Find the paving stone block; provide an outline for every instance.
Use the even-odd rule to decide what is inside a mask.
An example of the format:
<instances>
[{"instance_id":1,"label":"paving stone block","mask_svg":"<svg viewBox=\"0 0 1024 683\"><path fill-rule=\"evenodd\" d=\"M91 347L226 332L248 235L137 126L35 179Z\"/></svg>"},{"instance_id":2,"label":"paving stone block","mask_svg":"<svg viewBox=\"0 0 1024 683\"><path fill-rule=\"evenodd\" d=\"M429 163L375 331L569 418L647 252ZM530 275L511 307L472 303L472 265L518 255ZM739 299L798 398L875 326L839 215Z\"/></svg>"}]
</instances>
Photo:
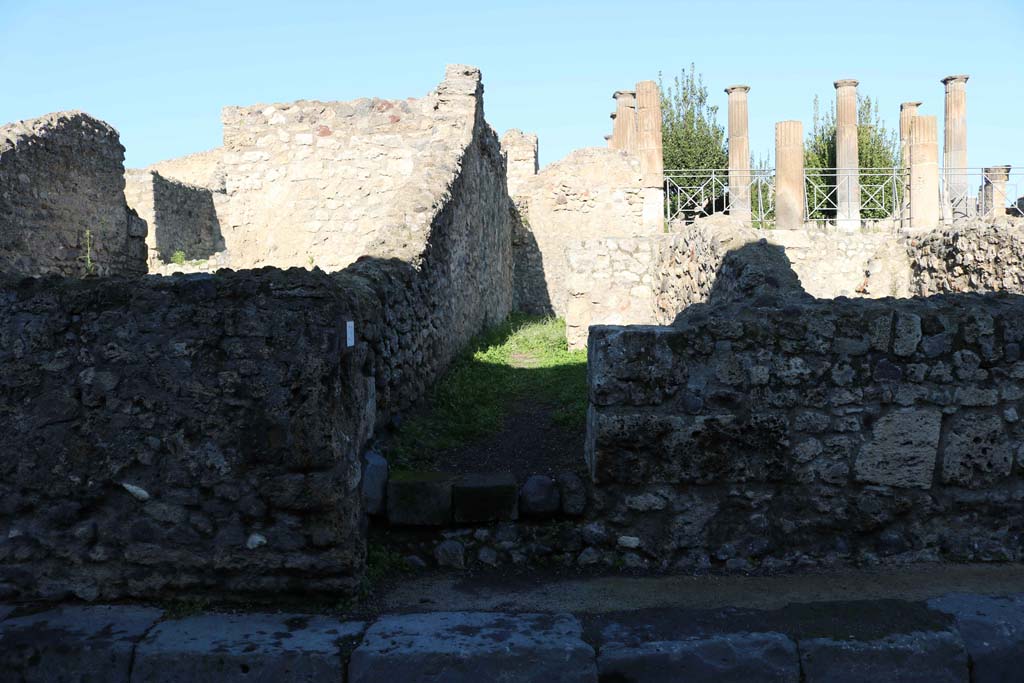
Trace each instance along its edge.
<instances>
[{"instance_id":1,"label":"paving stone block","mask_svg":"<svg viewBox=\"0 0 1024 683\"><path fill-rule=\"evenodd\" d=\"M875 640L837 640L829 638L815 638L799 641L805 683L878 683L882 681L899 681L903 683L966 683L969 679L967 654L960 636L952 631L916 632L902 634L894 634Z\"/></svg>"},{"instance_id":2,"label":"paving stone block","mask_svg":"<svg viewBox=\"0 0 1024 683\"><path fill-rule=\"evenodd\" d=\"M453 485L453 508L455 521L476 523L513 520L517 518L518 506L518 487L514 476L510 473L492 473L490 474L471 474L460 477Z\"/></svg>"},{"instance_id":3,"label":"paving stone block","mask_svg":"<svg viewBox=\"0 0 1024 683\"><path fill-rule=\"evenodd\" d=\"M433 472L400 472L392 474L388 482L387 493L388 520L392 525L439 526L449 524L452 518L452 502L453 476L448 474Z\"/></svg>"},{"instance_id":4,"label":"paving stone block","mask_svg":"<svg viewBox=\"0 0 1024 683\"><path fill-rule=\"evenodd\" d=\"M529 683L596 683L597 676L594 650L583 641L581 624L568 614L512 614L477 612L441 612L384 617L369 628L361 644L352 654L349 669L349 683L376 683L382 681L409 683L477 683L481 681Z\"/></svg>"},{"instance_id":5,"label":"paving stone block","mask_svg":"<svg viewBox=\"0 0 1024 683\"><path fill-rule=\"evenodd\" d=\"M680 681L691 683L798 683L800 676L799 658L796 645L789 637L780 633L734 633L674 641L658 641L635 644L608 642L601 647L598 662L599 673L602 681L629 681L633 683L674 683Z\"/></svg>"},{"instance_id":6,"label":"paving stone block","mask_svg":"<svg viewBox=\"0 0 1024 683\"><path fill-rule=\"evenodd\" d=\"M1022 658L1024 651L1024 595L998 597L964 594L952 594L928 601L930 608L950 614L955 618L958 631L965 643L972 665L972 682L977 683L1019 680L1023 679Z\"/></svg>"},{"instance_id":7,"label":"paving stone block","mask_svg":"<svg viewBox=\"0 0 1024 683\"><path fill-rule=\"evenodd\" d=\"M30 682L79 681L128 682L134 647L163 614L160 609L132 606L71 606L0 621L0 679Z\"/></svg>"},{"instance_id":8,"label":"paving stone block","mask_svg":"<svg viewBox=\"0 0 1024 683\"><path fill-rule=\"evenodd\" d=\"M162 623L156 626L138 646L132 678L133 683L230 683L236 681L343 681L342 647L359 638L365 626L362 622L343 622L329 617L288 614L207 614Z\"/></svg>"}]
</instances>

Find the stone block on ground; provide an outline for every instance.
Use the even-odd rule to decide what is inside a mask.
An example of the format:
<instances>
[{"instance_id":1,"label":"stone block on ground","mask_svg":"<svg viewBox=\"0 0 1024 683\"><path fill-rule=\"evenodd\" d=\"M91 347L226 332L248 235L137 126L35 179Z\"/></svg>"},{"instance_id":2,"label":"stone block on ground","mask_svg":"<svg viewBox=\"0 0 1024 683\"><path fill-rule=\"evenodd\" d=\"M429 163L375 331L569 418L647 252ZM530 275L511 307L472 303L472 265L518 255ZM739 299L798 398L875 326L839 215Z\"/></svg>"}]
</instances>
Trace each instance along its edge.
<instances>
[{"instance_id":1,"label":"stone block on ground","mask_svg":"<svg viewBox=\"0 0 1024 683\"><path fill-rule=\"evenodd\" d=\"M363 461L362 491L367 513L371 515L380 515L386 512L386 497L388 478L388 461L377 452L371 450L364 454Z\"/></svg>"},{"instance_id":2,"label":"stone block on ground","mask_svg":"<svg viewBox=\"0 0 1024 683\"><path fill-rule=\"evenodd\" d=\"M800 679L799 657L795 643L786 635L779 633L729 633L683 640L634 643L607 642L601 647L598 663L601 680L643 683L673 683L677 681L692 683L779 683L786 682L797 683Z\"/></svg>"},{"instance_id":3,"label":"stone block on ground","mask_svg":"<svg viewBox=\"0 0 1024 683\"><path fill-rule=\"evenodd\" d=\"M1024 651L1024 595L1003 597L963 594L951 594L928 601L928 607L953 616L972 663L972 681L976 683L1017 680L1024 676L1022 671L1021 656Z\"/></svg>"},{"instance_id":4,"label":"stone block on ground","mask_svg":"<svg viewBox=\"0 0 1024 683\"><path fill-rule=\"evenodd\" d=\"M344 622L324 616L277 614L206 614L162 623L156 626L137 647L132 680L160 683L229 683L233 681L310 681L343 680L342 648L359 637L366 626L361 622Z\"/></svg>"},{"instance_id":5,"label":"stone block on ground","mask_svg":"<svg viewBox=\"0 0 1024 683\"><path fill-rule=\"evenodd\" d=\"M578 516L583 514L586 508L587 500L587 489L581 477L573 472L563 472L556 476L560 493L562 512L570 516Z\"/></svg>"},{"instance_id":6,"label":"stone block on ground","mask_svg":"<svg viewBox=\"0 0 1024 683\"><path fill-rule=\"evenodd\" d=\"M368 683L380 681L465 683L485 681L596 683L597 675L593 649L582 640L582 627L574 617L564 614L513 614L478 612L442 612L383 617L369 628L361 644L351 655L348 683Z\"/></svg>"},{"instance_id":7,"label":"stone block on ground","mask_svg":"<svg viewBox=\"0 0 1024 683\"><path fill-rule=\"evenodd\" d=\"M959 635L951 631L918 631L904 634L894 634L875 640L840 640L828 638L813 638L800 641L801 662L806 683L877 683L881 681L899 681L903 683L963 683L969 680L967 652Z\"/></svg>"},{"instance_id":8,"label":"stone block on ground","mask_svg":"<svg viewBox=\"0 0 1024 683\"><path fill-rule=\"evenodd\" d=\"M558 487L555 481L546 475L533 475L526 480L520 492L519 505L521 513L525 516L543 517L558 514L560 507L560 496Z\"/></svg>"},{"instance_id":9,"label":"stone block on ground","mask_svg":"<svg viewBox=\"0 0 1024 683\"><path fill-rule=\"evenodd\" d=\"M55 681L101 681L122 682L128 680L135 645L164 613L159 609L134 606L72 606L4 620L0 624L0 677L10 676L9 680L49 683Z\"/></svg>"},{"instance_id":10,"label":"stone block on ground","mask_svg":"<svg viewBox=\"0 0 1024 683\"><path fill-rule=\"evenodd\" d=\"M391 524L421 526L438 526L450 523L452 516L452 501L453 479L452 475L434 472L401 472L392 474L387 485L387 501L388 519Z\"/></svg>"},{"instance_id":11,"label":"stone block on ground","mask_svg":"<svg viewBox=\"0 0 1024 683\"><path fill-rule=\"evenodd\" d=\"M453 484L453 509L455 521L472 523L515 520L518 515L518 487L514 476L510 473L490 473L486 474L469 474L461 477Z\"/></svg>"}]
</instances>

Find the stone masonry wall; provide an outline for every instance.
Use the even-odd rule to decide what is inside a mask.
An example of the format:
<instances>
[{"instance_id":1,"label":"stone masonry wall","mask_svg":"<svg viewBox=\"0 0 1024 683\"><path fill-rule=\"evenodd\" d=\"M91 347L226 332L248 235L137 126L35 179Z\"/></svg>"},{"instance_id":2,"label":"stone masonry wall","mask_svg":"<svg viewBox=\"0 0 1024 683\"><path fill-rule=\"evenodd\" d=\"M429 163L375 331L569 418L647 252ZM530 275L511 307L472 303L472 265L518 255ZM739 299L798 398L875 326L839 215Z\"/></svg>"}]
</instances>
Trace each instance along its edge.
<instances>
[{"instance_id":1,"label":"stone masonry wall","mask_svg":"<svg viewBox=\"0 0 1024 683\"><path fill-rule=\"evenodd\" d=\"M145 279L140 285L111 281L42 280L0 285L0 361L11 370L0 379L0 430L7 434L0 461L0 596L54 599L73 594L86 599L213 591L225 597L294 589L344 592L360 581L365 555L359 455L376 422L416 401L475 333L506 318L511 306L511 221L502 156L497 137L483 119L479 71L455 66L436 96L448 102L467 101L469 112L443 165L446 174L427 173L412 184L431 208L423 222L379 236L367 255L340 272L270 269ZM353 322L354 346L349 346L348 321Z\"/></svg>"},{"instance_id":2,"label":"stone masonry wall","mask_svg":"<svg viewBox=\"0 0 1024 683\"><path fill-rule=\"evenodd\" d=\"M520 193L520 189L538 173L538 136L534 133L525 133L517 129L509 129L501 138L501 146L506 158L508 187L509 196L515 197Z\"/></svg>"},{"instance_id":3,"label":"stone masonry wall","mask_svg":"<svg viewBox=\"0 0 1024 683\"><path fill-rule=\"evenodd\" d=\"M516 290L530 292L530 296L520 296L519 308L564 315L568 301L566 247L571 242L583 239L613 236L629 237L647 233L642 224L643 200L639 158L620 150L589 148L573 151L566 158L545 167L537 175L521 184L515 196L526 235L517 243L516 264Z\"/></svg>"},{"instance_id":4,"label":"stone masonry wall","mask_svg":"<svg viewBox=\"0 0 1024 683\"><path fill-rule=\"evenodd\" d=\"M910 237L906 248L913 268L911 291L916 295L926 296L937 293L971 291L992 292L1001 291L1024 293L1024 220L1006 218L996 225L979 221Z\"/></svg>"},{"instance_id":5,"label":"stone masonry wall","mask_svg":"<svg viewBox=\"0 0 1024 683\"><path fill-rule=\"evenodd\" d=\"M1024 464L1018 447L1024 437L1020 419L1024 394L1024 299L1011 295L958 294L911 300L815 300L796 292L759 299L754 293L770 271L739 268L731 280L742 284L731 296L711 295L712 304L693 305L672 327L594 327L590 336L587 456L595 482L595 516L607 522L619 547L637 556L633 562L663 567L723 567L739 571L848 561L868 564L919 560L1018 561L1024 557L1024 526L1019 513L1024 494Z\"/></svg>"},{"instance_id":6,"label":"stone masonry wall","mask_svg":"<svg viewBox=\"0 0 1024 683\"><path fill-rule=\"evenodd\" d=\"M225 249L212 191L208 189L165 178L153 170L130 170L125 175L125 196L129 204L149 226L146 242L149 252L148 261L151 272L163 263L171 262L176 252L180 252L189 260L205 259Z\"/></svg>"},{"instance_id":7,"label":"stone masonry wall","mask_svg":"<svg viewBox=\"0 0 1024 683\"><path fill-rule=\"evenodd\" d=\"M33 276L52 274L77 277L92 273L100 276L141 274L146 272L145 226L126 205L124 194L123 165L124 151L116 131L107 124L80 112L57 113L0 127L0 272Z\"/></svg>"}]
</instances>

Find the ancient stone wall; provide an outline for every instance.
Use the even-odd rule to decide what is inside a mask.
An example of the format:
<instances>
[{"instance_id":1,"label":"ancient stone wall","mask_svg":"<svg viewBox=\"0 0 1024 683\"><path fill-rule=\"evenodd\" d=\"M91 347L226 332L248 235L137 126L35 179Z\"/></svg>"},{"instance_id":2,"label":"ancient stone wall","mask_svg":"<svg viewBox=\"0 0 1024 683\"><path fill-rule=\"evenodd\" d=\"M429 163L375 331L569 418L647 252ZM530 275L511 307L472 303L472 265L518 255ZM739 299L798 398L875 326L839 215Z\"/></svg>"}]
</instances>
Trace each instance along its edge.
<instances>
[{"instance_id":1,"label":"ancient stone wall","mask_svg":"<svg viewBox=\"0 0 1024 683\"><path fill-rule=\"evenodd\" d=\"M508 192L511 197L515 197L520 193L520 189L538 173L538 136L534 133L525 133L517 129L510 129L501 137L501 146L505 154L507 167Z\"/></svg>"},{"instance_id":2,"label":"ancient stone wall","mask_svg":"<svg viewBox=\"0 0 1024 683\"><path fill-rule=\"evenodd\" d=\"M57 113L0 127L0 272L34 276L52 274L68 276L141 274L146 272L145 225L129 210L124 197L123 163L124 151L116 131L109 125L80 112Z\"/></svg>"},{"instance_id":3,"label":"ancient stone wall","mask_svg":"<svg viewBox=\"0 0 1024 683\"><path fill-rule=\"evenodd\" d=\"M937 293L971 291L1024 293L1024 221L1007 217L994 225L979 221L910 237L907 247L908 256L913 269L911 288L913 294L926 296Z\"/></svg>"},{"instance_id":4,"label":"ancient stone wall","mask_svg":"<svg viewBox=\"0 0 1024 683\"><path fill-rule=\"evenodd\" d=\"M643 196L639 158L624 151L600 148L589 148L574 151L564 159L547 166L520 186L515 197L526 233L516 246L516 288L531 294L519 297L519 308L564 315L568 301L566 247L571 242L583 239L612 236L627 237L651 233L643 227Z\"/></svg>"},{"instance_id":5,"label":"ancient stone wall","mask_svg":"<svg viewBox=\"0 0 1024 683\"><path fill-rule=\"evenodd\" d=\"M215 194L209 189L165 178L157 172L146 170L130 170L125 175L125 196L129 204L149 226L146 242L149 251L148 264L151 273L162 264L172 262L177 253L189 260L204 260L225 249L213 196Z\"/></svg>"},{"instance_id":6,"label":"ancient stone wall","mask_svg":"<svg viewBox=\"0 0 1024 683\"><path fill-rule=\"evenodd\" d=\"M621 549L656 567L722 567L739 571L849 561L868 563L926 560L993 561L1022 559L1024 526L1017 513L1024 490L1024 465L1016 448L1024 435L1020 420L1024 390L1024 299L1011 295L958 294L911 300L814 300L799 291L793 275L772 294L761 287L781 272L755 265L734 267L727 285L720 276L708 303L691 306L672 327L594 327L590 336L587 457L595 482L595 516L607 522Z\"/></svg>"}]
</instances>

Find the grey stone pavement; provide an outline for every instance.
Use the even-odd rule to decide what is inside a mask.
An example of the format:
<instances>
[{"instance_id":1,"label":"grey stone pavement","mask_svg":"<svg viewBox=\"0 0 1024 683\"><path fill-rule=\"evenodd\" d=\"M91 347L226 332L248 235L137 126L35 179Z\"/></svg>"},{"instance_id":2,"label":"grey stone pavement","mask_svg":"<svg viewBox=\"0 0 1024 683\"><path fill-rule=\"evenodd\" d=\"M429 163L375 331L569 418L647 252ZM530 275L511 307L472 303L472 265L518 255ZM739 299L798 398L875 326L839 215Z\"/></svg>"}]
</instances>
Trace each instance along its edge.
<instances>
[{"instance_id":1,"label":"grey stone pavement","mask_svg":"<svg viewBox=\"0 0 1024 683\"><path fill-rule=\"evenodd\" d=\"M1024 681L1024 568L973 568L969 567L770 578L714 577L612 578L588 580L476 581L448 576L404 582L380 601L381 613L352 618L315 614L209 612L175 619L159 608L133 605L0 606L0 681L130 681L134 682L331 681L403 683L550 681L610 683L680 681L909 682ZM536 610L551 590L562 597Z\"/></svg>"}]
</instances>

